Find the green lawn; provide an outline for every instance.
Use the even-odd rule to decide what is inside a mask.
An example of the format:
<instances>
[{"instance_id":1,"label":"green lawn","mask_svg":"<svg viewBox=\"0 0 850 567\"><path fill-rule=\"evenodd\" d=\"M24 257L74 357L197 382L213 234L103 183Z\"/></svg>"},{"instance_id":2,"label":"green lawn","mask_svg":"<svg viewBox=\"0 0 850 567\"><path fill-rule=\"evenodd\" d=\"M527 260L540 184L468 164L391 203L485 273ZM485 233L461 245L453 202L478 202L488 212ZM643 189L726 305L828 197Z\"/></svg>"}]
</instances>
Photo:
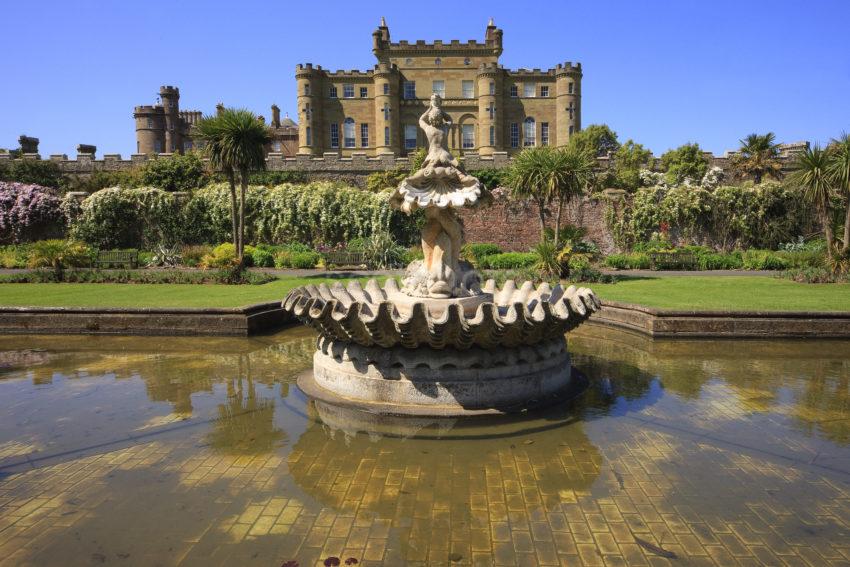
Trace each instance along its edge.
<instances>
[{"instance_id":1,"label":"green lawn","mask_svg":"<svg viewBox=\"0 0 850 567\"><path fill-rule=\"evenodd\" d=\"M614 284L593 284L589 285L601 298L661 308L727 310L789 310L850 311L850 284L804 284L768 277L737 276L715 277L682 277L629 278ZM0 284L0 306L85 306L130 307L237 307L260 302L282 300L291 288L310 282L332 281L322 277L302 278L290 276L262 285L227 286L223 285L117 284Z\"/></svg>"},{"instance_id":2,"label":"green lawn","mask_svg":"<svg viewBox=\"0 0 850 567\"><path fill-rule=\"evenodd\" d=\"M602 299L631 303L660 308L704 310L765 310L788 311L850 311L850 284L803 284L771 277L737 276L698 277L678 276L627 279L614 284L588 284Z\"/></svg>"}]
</instances>

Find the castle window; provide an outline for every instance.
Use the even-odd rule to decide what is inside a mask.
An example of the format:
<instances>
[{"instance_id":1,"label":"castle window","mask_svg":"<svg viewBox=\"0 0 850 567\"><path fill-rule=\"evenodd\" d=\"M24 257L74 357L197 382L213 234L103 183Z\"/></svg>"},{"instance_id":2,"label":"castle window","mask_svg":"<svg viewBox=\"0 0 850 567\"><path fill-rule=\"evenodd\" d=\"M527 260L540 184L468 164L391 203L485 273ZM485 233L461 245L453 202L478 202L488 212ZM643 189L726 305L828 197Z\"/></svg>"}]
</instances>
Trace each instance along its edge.
<instances>
[{"instance_id":1,"label":"castle window","mask_svg":"<svg viewBox=\"0 0 850 567\"><path fill-rule=\"evenodd\" d=\"M369 126L365 123L361 123L360 133L361 137L361 147L369 147Z\"/></svg>"},{"instance_id":2,"label":"castle window","mask_svg":"<svg viewBox=\"0 0 850 567\"><path fill-rule=\"evenodd\" d=\"M147 121L147 128L149 129L153 129L154 125L153 119L152 118L148 118Z\"/></svg>"},{"instance_id":3,"label":"castle window","mask_svg":"<svg viewBox=\"0 0 850 567\"><path fill-rule=\"evenodd\" d=\"M311 146L312 144L312 136L311 127L307 126L305 132L305 141L307 146Z\"/></svg>"},{"instance_id":4,"label":"castle window","mask_svg":"<svg viewBox=\"0 0 850 567\"><path fill-rule=\"evenodd\" d=\"M310 94L310 84L308 83L304 85L304 94L305 96L309 96Z\"/></svg>"},{"instance_id":5,"label":"castle window","mask_svg":"<svg viewBox=\"0 0 850 567\"><path fill-rule=\"evenodd\" d=\"M574 127L575 126L571 125L569 127L569 135L572 136L574 132Z\"/></svg>"},{"instance_id":6,"label":"castle window","mask_svg":"<svg viewBox=\"0 0 850 567\"><path fill-rule=\"evenodd\" d=\"M360 92L360 98L367 98L368 96L368 88L366 87L360 87L359 94Z\"/></svg>"},{"instance_id":7,"label":"castle window","mask_svg":"<svg viewBox=\"0 0 850 567\"><path fill-rule=\"evenodd\" d=\"M549 146L549 122L541 122L541 146Z\"/></svg>"},{"instance_id":8,"label":"castle window","mask_svg":"<svg viewBox=\"0 0 850 567\"><path fill-rule=\"evenodd\" d=\"M570 105L568 109L569 114L569 118L572 120L574 117L574 102L570 102Z\"/></svg>"},{"instance_id":9,"label":"castle window","mask_svg":"<svg viewBox=\"0 0 850 567\"><path fill-rule=\"evenodd\" d=\"M330 144L332 148L339 148L339 125L333 122L330 126Z\"/></svg>"},{"instance_id":10,"label":"castle window","mask_svg":"<svg viewBox=\"0 0 850 567\"><path fill-rule=\"evenodd\" d=\"M527 82L523 84L523 97L530 98L536 96L536 83Z\"/></svg>"},{"instance_id":11,"label":"castle window","mask_svg":"<svg viewBox=\"0 0 850 567\"><path fill-rule=\"evenodd\" d=\"M462 98L470 99L474 98L474 82L470 80L462 80Z\"/></svg>"},{"instance_id":12,"label":"castle window","mask_svg":"<svg viewBox=\"0 0 850 567\"><path fill-rule=\"evenodd\" d=\"M491 120L495 118L496 109L495 107L495 103L491 102L488 109L489 117Z\"/></svg>"},{"instance_id":13,"label":"castle window","mask_svg":"<svg viewBox=\"0 0 850 567\"><path fill-rule=\"evenodd\" d=\"M141 142L137 141L137 152L136 152L137 154L140 153L140 143Z\"/></svg>"},{"instance_id":14,"label":"castle window","mask_svg":"<svg viewBox=\"0 0 850 567\"><path fill-rule=\"evenodd\" d=\"M518 87L515 83L510 86L510 97L514 98L518 97Z\"/></svg>"},{"instance_id":15,"label":"castle window","mask_svg":"<svg viewBox=\"0 0 850 567\"><path fill-rule=\"evenodd\" d=\"M389 121L390 117L390 107L388 104L384 104L383 111L384 119L385 121Z\"/></svg>"},{"instance_id":16,"label":"castle window","mask_svg":"<svg viewBox=\"0 0 850 567\"><path fill-rule=\"evenodd\" d=\"M190 140L184 140L183 143L183 151L186 152L191 151L193 146L192 145L192 141Z\"/></svg>"},{"instance_id":17,"label":"castle window","mask_svg":"<svg viewBox=\"0 0 850 567\"><path fill-rule=\"evenodd\" d=\"M523 127L524 125L523 140L523 145L527 147L531 147L536 145L536 125L535 121L533 117L528 117L524 120Z\"/></svg>"},{"instance_id":18,"label":"castle window","mask_svg":"<svg viewBox=\"0 0 850 567\"><path fill-rule=\"evenodd\" d=\"M409 124L404 126L405 145L405 149L415 149L417 145L417 126Z\"/></svg>"},{"instance_id":19,"label":"castle window","mask_svg":"<svg viewBox=\"0 0 850 567\"><path fill-rule=\"evenodd\" d=\"M344 120L343 129L343 139L345 148L355 148L355 122L353 118L349 117Z\"/></svg>"},{"instance_id":20,"label":"castle window","mask_svg":"<svg viewBox=\"0 0 850 567\"><path fill-rule=\"evenodd\" d=\"M473 124L462 124L462 149L472 149L475 147L474 140L474 128L475 128Z\"/></svg>"},{"instance_id":21,"label":"castle window","mask_svg":"<svg viewBox=\"0 0 850 567\"><path fill-rule=\"evenodd\" d=\"M491 81L489 84L489 94L491 95L495 95L495 82Z\"/></svg>"},{"instance_id":22,"label":"castle window","mask_svg":"<svg viewBox=\"0 0 850 567\"><path fill-rule=\"evenodd\" d=\"M415 85L415 81L405 81L403 91L404 99L411 100L416 98Z\"/></svg>"},{"instance_id":23,"label":"castle window","mask_svg":"<svg viewBox=\"0 0 850 567\"><path fill-rule=\"evenodd\" d=\"M540 96L545 98L549 96L549 86L540 86Z\"/></svg>"},{"instance_id":24,"label":"castle window","mask_svg":"<svg viewBox=\"0 0 850 567\"><path fill-rule=\"evenodd\" d=\"M489 145L491 146L495 146L495 126L491 125L489 128Z\"/></svg>"},{"instance_id":25,"label":"castle window","mask_svg":"<svg viewBox=\"0 0 850 567\"><path fill-rule=\"evenodd\" d=\"M445 98L445 80L434 80L432 83L432 92L438 95L442 98Z\"/></svg>"},{"instance_id":26,"label":"castle window","mask_svg":"<svg viewBox=\"0 0 850 567\"><path fill-rule=\"evenodd\" d=\"M568 92L569 94L573 94L574 92L574 84L575 83L572 82L568 83Z\"/></svg>"},{"instance_id":27,"label":"castle window","mask_svg":"<svg viewBox=\"0 0 850 567\"><path fill-rule=\"evenodd\" d=\"M442 61L441 62L441 58L437 57L434 62L436 66L440 66Z\"/></svg>"},{"instance_id":28,"label":"castle window","mask_svg":"<svg viewBox=\"0 0 850 567\"><path fill-rule=\"evenodd\" d=\"M390 133L390 129L388 126L384 128L384 145L388 147L391 143Z\"/></svg>"},{"instance_id":29,"label":"castle window","mask_svg":"<svg viewBox=\"0 0 850 567\"><path fill-rule=\"evenodd\" d=\"M275 141L273 144L273 151L276 152L280 152L281 150L281 145L280 141Z\"/></svg>"},{"instance_id":30,"label":"castle window","mask_svg":"<svg viewBox=\"0 0 850 567\"><path fill-rule=\"evenodd\" d=\"M346 98L354 98L354 85L350 84L344 84L343 87L343 97Z\"/></svg>"},{"instance_id":31,"label":"castle window","mask_svg":"<svg viewBox=\"0 0 850 567\"><path fill-rule=\"evenodd\" d=\"M329 98L337 98L337 87L333 85L329 87Z\"/></svg>"},{"instance_id":32,"label":"castle window","mask_svg":"<svg viewBox=\"0 0 850 567\"><path fill-rule=\"evenodd\" d=\"M519 125L516 123L510 123L510 143L512 148L519 148Z\"/></svg>"},{"instance_id":33,"label":"castle window","mask_svg":"<svg viewBox=\"0 0 850 567\"><path fill-rule=\"evenodd\" d=\"M154 152L158 154L162 152L162 144L160 140L155 140L154 145Z\"/></svg>"},{"instance_id":34,"label":"castle window","mask_svg":"<svg viewBox=\"0 0 850 567\"><path fill-rule=\"evenodd\" d=\"M470 65L471 59L467 57L468 58L465 58L463 62L465 66L466 65Z\"/></svg>"},{"instance_id":35,"label":"castle window","mask_svg":"<svg viewBox=\"0 0 850 567\"><path fill-rule=\"evenodd\" d=\"M390 87L389 83L384 83L383 86L383 94L385 95L389 95L390 93Z\"/></svg>"}]
</instances>

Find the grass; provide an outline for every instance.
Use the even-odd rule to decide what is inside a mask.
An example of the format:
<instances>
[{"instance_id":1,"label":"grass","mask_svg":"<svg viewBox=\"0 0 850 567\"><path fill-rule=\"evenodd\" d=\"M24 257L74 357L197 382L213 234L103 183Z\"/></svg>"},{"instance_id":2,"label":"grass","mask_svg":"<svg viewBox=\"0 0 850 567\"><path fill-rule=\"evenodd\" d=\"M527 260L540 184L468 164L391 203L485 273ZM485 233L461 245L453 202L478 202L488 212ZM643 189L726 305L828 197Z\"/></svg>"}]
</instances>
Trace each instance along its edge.
<instances>
[{"instance_id":1,"label":"grass","mask_svg":"<svg viewBox=\"0 0 850 567\"><path fill-rule=\"evenodd\" d=\"M806 284L770 277L742 276L721 276L713 277L684 276L680 277L654 277L625 279L615 284L591 284L587 286L594 290L601 299L637 304L659 308L690 310L747 310L770 311L850 311L850 284Z\"/></svg>"},{"instance_id":2,"label":"grass","mask_svg":"<svg viewBox=\"0 0 850 567\"><path fill-rule=\"evenodd\" d=\"M588 284L603 299L639 304L659 308L705 310L773 310L850 311L850 284L803 284L777 278L748 276L690 277L654 277L626 279L614 284ZM289 290L300 285L325 281L349 281L337 278L288 276L263 285L125 284L0 284L0 305L9 306L161 307L237 307L263 302L282 300Z\"/></svg>"}]
</instances>

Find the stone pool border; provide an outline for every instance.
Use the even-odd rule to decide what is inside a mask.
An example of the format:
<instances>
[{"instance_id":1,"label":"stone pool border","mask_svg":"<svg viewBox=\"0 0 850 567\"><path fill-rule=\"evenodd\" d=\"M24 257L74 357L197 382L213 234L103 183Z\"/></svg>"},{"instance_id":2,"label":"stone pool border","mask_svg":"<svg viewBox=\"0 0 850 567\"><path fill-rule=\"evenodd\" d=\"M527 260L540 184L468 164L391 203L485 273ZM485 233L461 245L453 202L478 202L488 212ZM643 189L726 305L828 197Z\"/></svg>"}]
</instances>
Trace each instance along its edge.
<instances>
[{"instance_id":1,"label":"stone pool border","mask_svg":"<svg viewBox=\"0 0 850 567\"><path fill-rule=\"evenodd\" d=\"M291 317L284 312L279 301L275 301L234 308L103 308L81 307L0 307L0 334L109 334L132 335L188 336L248 336L280 328L292 321Z\"/></svg>"},{"instance_id":2,"label":"stone pool border","mask_svg":"<svg viewBox=\"0 0 850 567\"><path fill-rule=\"evenodd\" d=\"M850 312L778 311L710 311L660 309L634 304L603 300L603 309L593 315L589 322L635 331L653 337L702 338L850 338Z\"/></svg>"},{"instance_id":3,"label":"stone pool border","mask_svg":"<svg viewBox=\"0 0 850 567\"><path fill-rule=\"evenodd\" d=\"M80 307L0 307L0 334L99 334L185 336L248 336L279 329L294 322L291 316L284 312L279 302L275 301L234 308L102 308ZM590 317L590 322L634 331L653 337L716 338L850 338L850 312L710 311L657 309L640 305L603 300L604 309Z\"/></svg>"}]
</instances>

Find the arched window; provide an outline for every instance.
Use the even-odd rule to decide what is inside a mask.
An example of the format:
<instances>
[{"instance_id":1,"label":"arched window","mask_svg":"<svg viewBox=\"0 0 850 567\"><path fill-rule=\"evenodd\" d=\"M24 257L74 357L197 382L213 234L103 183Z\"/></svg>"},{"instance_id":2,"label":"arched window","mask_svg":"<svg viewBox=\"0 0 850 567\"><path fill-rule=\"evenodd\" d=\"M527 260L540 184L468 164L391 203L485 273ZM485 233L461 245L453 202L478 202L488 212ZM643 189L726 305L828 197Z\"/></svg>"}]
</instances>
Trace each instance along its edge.
<instances>
[{"instance_id":1,"label":"arched window","mask_svg":"<svg viewBox=\"0 0 850 567\"><path fill-rule=\"evenodd\" d=\"M354 148L356 140L355 139L355 122L353 118L349 117L344 120L343 128L344 148Z\"/></svg>"},{"instance_id":2,"label":"arched window","mask_svg":"<svg viewBox=\"0 0 850 567\"><path fill-rule=\"evenodd\" d=\"M536 146L536 123L534 117L527 117L524 121L523 125L524 129L523 133L524 135L524 139L523 146Z\"/></svg>"}]
</instances>

